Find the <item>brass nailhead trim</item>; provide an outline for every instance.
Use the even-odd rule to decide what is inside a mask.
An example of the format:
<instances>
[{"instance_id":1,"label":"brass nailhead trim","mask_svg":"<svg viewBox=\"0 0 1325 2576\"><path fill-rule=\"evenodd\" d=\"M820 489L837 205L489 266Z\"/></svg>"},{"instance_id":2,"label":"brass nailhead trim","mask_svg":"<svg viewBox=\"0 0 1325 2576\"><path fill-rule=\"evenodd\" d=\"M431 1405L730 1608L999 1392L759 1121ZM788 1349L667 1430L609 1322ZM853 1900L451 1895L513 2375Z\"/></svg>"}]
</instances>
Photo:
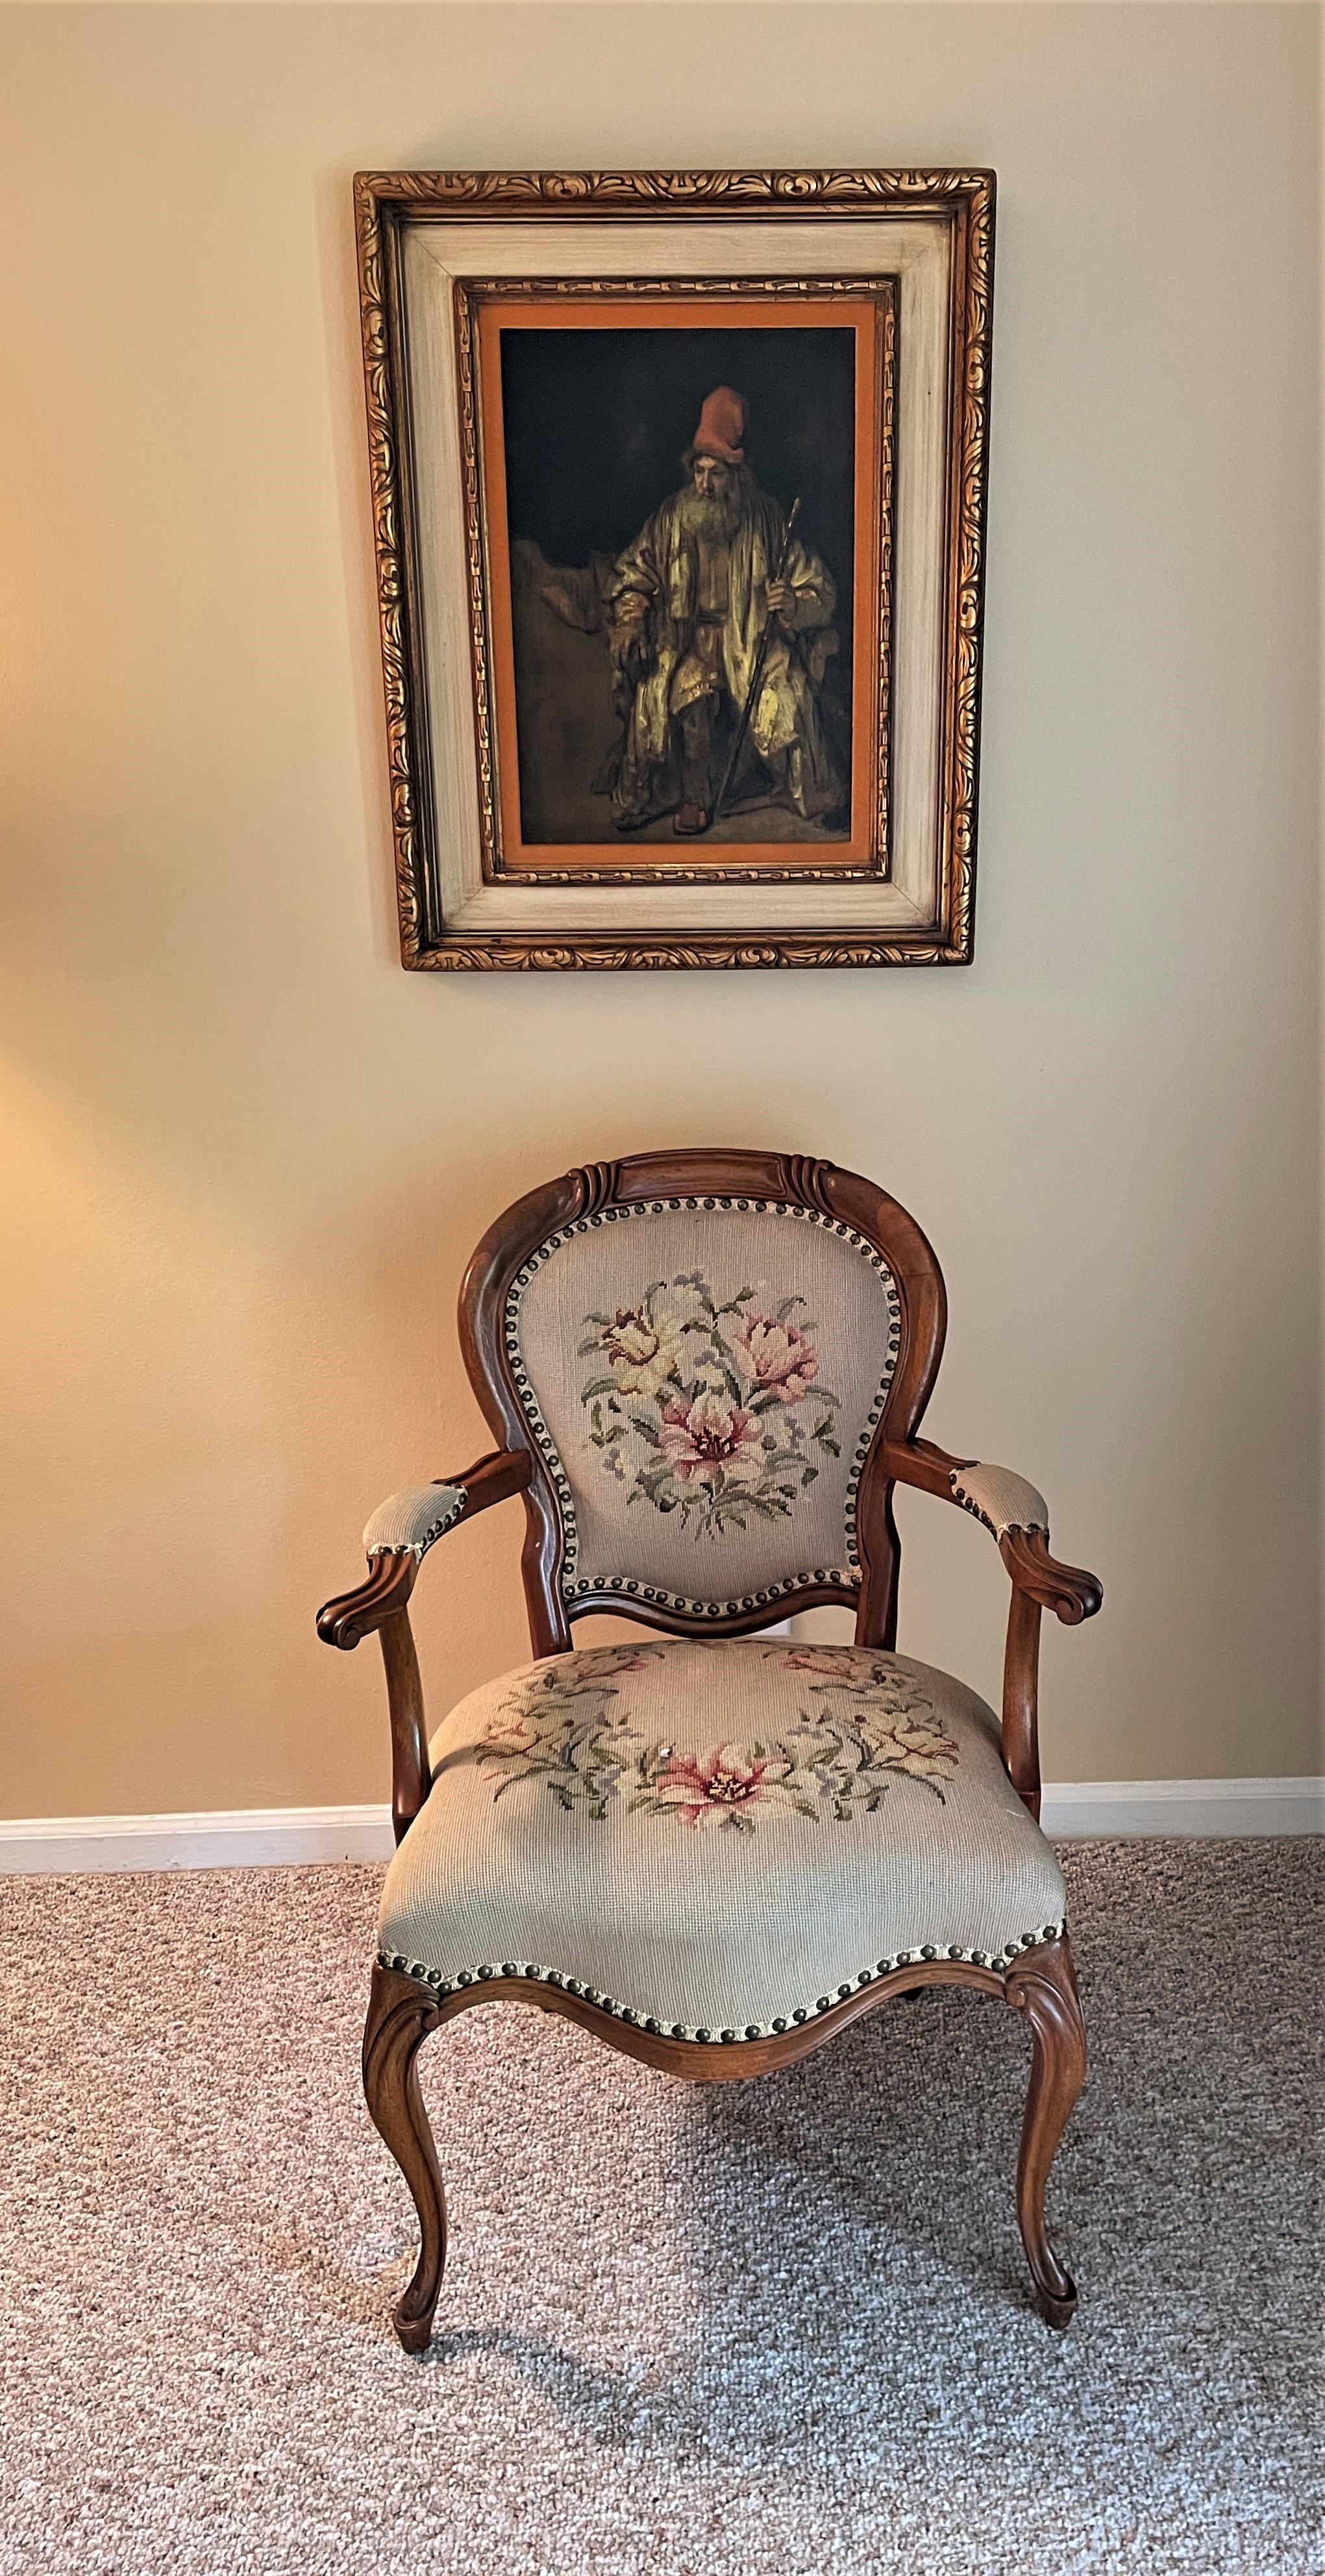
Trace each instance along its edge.
<instances>
[{"instance_id":1,"label":"brass nailhead trim","mask_svg":"<svg viewBox=\"0 0 1325 2576\"><path fill-rule=\"evenodd\" d=\"M1065 1936L1066 1920L1021 1934L994 1955L956 1945L927 1945L902 1951L858 1972L854 1980L840 1983L831 1994L819 1995L814 2004L791 2007L767 2022L720 2030L666 2023L636 2006L629 2006L559 1970L533 1963L487 1963L462 1970L452 1977L400 1953L379 1950L377 1964L433 1987L442 1998L496 1978L519 1978L539 1982L578 1997L630 2025L651 2033L706 2044L734 2044L776 2035L826 2013L858 1990L907 1966L939 1960L961 1961L1004 1974L1022 1951Z\"/></svg>"}]
</instances>

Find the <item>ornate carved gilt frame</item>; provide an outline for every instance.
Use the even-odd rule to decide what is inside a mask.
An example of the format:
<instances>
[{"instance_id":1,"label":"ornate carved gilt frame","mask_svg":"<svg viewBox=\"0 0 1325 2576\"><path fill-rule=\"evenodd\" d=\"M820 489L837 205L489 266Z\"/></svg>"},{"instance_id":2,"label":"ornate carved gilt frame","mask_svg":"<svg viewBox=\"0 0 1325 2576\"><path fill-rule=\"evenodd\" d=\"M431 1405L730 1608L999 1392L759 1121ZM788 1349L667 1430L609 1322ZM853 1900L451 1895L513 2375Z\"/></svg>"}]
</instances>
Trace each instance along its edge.
<instances>
[{"instance_id":1,"label":"ornate carved gilt frame","mask_svg":"<svg viewBox=\"0 0 1325 2576\"><path fill-rule=\"evenodd\" d=\"M391 809L402 962L407 968L520 969L962 964L973 955L994 205L992 172L940 171L736 171L664 173L361 173L354 184ZM427 688L404 247L410 228L459 222L474 226L473 274L485 274L484 243L497 229L537 219L542 237L540 273L555 274L558 247L590 223L658 226L660 218L729 226L737 218L763 227L801 218L839 226L872 218L942 228L948 251L941 559L935 567L940 623L932 868L921 902L898 899L886 920L840 886L831 909L807 872L793 889L768 876L766 906L747 883L739 916L685 918L676 900L655 919L611 916L612 897L630 881L620 870L595 907L591 880L577 867L545 900L583 906L519 928L500 920L501 889L485 911L455 899L448 825L440 814ZM495 795L491 733L475 708L474 842ZM462 574L469 624L481 657L484 639L481 550L472 547ZM758 232L751 236L751 280L760 272ZM682 892L685 869L667 873Z\"/></svg>"}]
</instances>

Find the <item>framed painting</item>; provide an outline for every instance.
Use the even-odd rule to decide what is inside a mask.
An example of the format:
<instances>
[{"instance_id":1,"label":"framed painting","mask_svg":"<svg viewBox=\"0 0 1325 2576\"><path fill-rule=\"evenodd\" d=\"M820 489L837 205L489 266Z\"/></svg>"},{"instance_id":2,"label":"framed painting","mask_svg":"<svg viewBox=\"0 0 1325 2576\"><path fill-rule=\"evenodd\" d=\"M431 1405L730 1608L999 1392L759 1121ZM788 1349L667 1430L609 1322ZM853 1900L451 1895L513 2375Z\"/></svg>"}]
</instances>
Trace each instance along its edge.
<instances>
[{"instance_id":1,"label":"framed painting","mask_svg":"<svg viewBox=\"0 0 1325 2576\"><path fill-rule=\"evenodd\" d=\"M624 174L366 174L355 180L372 485L402 961L424 969L962 964L972 957L994 181L988 172Z\"/></svg>"}]
</instances>

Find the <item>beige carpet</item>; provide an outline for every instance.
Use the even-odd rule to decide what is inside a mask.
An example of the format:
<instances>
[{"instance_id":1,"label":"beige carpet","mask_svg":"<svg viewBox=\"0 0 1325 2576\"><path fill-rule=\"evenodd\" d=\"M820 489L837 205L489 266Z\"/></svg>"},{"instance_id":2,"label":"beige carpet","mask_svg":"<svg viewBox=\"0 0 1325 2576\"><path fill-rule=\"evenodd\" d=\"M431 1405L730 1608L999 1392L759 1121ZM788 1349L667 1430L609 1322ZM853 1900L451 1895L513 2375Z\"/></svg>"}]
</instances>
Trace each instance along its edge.
<instances>
[{"instance_id":1,"label":"beige carpet","mask_svg":"<svg viewBox=\"0 0 1325 2576\"><path fill-rule=\"evenodd\" d=\"M750 2086L688 2089L526 2012L489 2007L431 2042L424 2058L455 2224L441 2339L422 2363L401 2354L386 2320L413 2227L403 2188L361 2112L356 2059L377 1873L357 1867L5 1883L4 2243L0 2248L0 2568L5 2576L171 2570L173 2576L389 2576L464 2569L466 2576L820 2576L820 2571L995 2576L1095 2571L1303 2576L1321 2566L1312 2442L1319 2308L1309 2170L1316 1850L1304 1842L1079 1846L1069 1861L1094 2070L1056 2172L1052 2203L1083 2297L1071 2334L1055 2338L1028 2307L1010 2196L1027 2042L1013 2014L959 1994L888 2008L794 2071Z\"/></svg>"}]
</instances>

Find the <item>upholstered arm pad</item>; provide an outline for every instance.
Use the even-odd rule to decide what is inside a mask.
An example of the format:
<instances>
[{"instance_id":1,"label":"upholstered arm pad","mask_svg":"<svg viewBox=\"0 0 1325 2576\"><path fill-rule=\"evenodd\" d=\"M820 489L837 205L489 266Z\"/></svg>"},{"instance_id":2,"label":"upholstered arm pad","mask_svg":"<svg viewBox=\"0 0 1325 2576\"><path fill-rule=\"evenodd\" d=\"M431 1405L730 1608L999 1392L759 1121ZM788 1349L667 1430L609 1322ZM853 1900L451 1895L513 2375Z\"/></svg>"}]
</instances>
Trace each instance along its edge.
<instances>
[{"instance_id":1,"label":"upholstered arm pad","mask_svg":"<svg viewBox=\"0 0 1325 2576\"><path fill-rule=\"evenodd\" d=\"M463 1516L468 1506L468 1495L463 1483L437 1483L400 1490L377 1508L364 1529L363 1546L369 1558L383 1551L400 1552L411 1550L420 1563L428 1548Z\"/></svg>"},{"instance_id":2,"label":"upholstered arm pad","mask_svg":"<svg viewBox=\"0 0 1325 2576\"><path fill-rule=\"evenodd\" d=\"M1049 1513L1043 1497L1029 1482L1001 1466L973 1463L950 1470L949 1481L954 1500L974 1514L1000 1541L1009 1530L1049 1530Z\"/></svg>"}]
</instances>

